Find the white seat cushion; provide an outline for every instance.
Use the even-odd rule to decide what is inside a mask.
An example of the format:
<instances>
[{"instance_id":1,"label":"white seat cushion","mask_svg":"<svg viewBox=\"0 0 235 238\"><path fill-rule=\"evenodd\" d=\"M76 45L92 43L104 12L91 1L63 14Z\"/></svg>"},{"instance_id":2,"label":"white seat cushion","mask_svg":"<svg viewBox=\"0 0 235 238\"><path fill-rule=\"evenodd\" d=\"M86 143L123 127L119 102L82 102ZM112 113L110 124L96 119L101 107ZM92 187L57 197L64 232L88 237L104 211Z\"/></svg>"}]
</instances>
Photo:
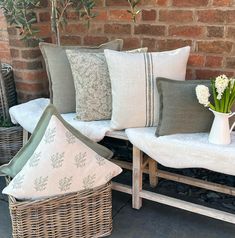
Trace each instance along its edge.
<instances>
[{"instance_id":1,"label":"white seat cushion","mask_svg":"<svg viewBox=\"0 0 235 238\"><path fill-rule=\"evenodd\" d=\"M17 124L21 126L27 131L31 133L33 132L46 107L50 104L50 100L46 98L40 98L38 99L32 100L26 103L25 103L11 107L9 111L11 118L12 123Z\"/></svg>"},{"instance_id":2,"label":"white seat cushion","mask_svg":"<svg viewBox=\"0 0 235 238\"><path fill-rule=\"evenodd\" d=\"M235 132L232 133L232 144L224 146L213 145L208 142L208 133L178 134L158 137L156 137L155 134L156 127L150 128L140 128L126 129L127 136L132 144L137 147L159 163L165 166L175 168L203 168L222 173L233 175L235 175Z\"/></svg>"},{"instance_id":3,"label":"white seat cushion","mask_svg":"<svg viewBox=\"0 0 235 238\"><path fill-rule=\"evenodd\" d=\"M14 124L18 124L22 126L25 130L31 133L33 132L43 112L50 102L49 103L49 99L44 98L40 98L15 106L13 106L10 110L11 119ZM74 113L68 113L66 114L62 114L62 117L72 126L86 136L92 140L96 142L101 141L104 137L107 132L111 131L110 126L110 120L94 121L87 122L75 120L76 114Z\"/></svg>"}]
</instances>

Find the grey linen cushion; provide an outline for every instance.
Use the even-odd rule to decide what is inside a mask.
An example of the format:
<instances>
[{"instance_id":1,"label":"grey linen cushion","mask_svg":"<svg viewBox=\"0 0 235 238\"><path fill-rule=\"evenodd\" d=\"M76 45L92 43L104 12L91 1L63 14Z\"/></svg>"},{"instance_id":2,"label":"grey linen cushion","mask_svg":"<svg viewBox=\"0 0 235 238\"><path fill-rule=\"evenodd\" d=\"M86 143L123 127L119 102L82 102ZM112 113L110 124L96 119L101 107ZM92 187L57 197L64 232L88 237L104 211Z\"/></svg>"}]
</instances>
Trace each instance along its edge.
<instances>
[{"instance_id":1,"label":"grey linen cushion","mask_svg":"<svg viewBox=\"0 0 235 238\"><path fill-rule=\"evenodd\" d=\"M45 61L47 73L49 81L49 86L51 103L55 105L59 113L64 113L75 112L76 103L75 102L75 91L73 79L71 70L70 66L65 50L70 49L78 50L81 52L102 52L106 49L110 49L120 51L123 45L123 40L117 39L118 40L111 41L96 47L82 46L60 46L52 44L46 43L40 43L39 47L40 47L43 56Z\"/></svg>"},{"instance_id":2,"label":"grey linen cushion","mask_svg":"<svg viewBox=\"0 0 235 238\"><path fill-rule=\"evenodd\" d=\"M90 53L80 52L80 50L66 50L67 56L69 60L71 68L74 81L76 96L76 112L78 120L86 121L103 120L111 118L112 110L112 102L111 83L109 75L108 67L104 53ZM147 52L147 47L129 51L127 52L136 53Z\"/></svg>"},{"instance_id":3,"label":"grey linen cushion","mask_svg":"<svg viewBox=\"0 0 235 238\"><path fill-rule=\"evenodd\" d=\"M157 78L157 86L159 94L160 100L160 106L159 108L160 112L159 122L157 126L156 132L156 136L160 136L181 133L188 133L207 132L210 130L213 120L213 114L206 108L199 103L196 96L195 89L197 85L201 84L210 87L210 80L196 80L180 81L172 80L164 78Z\"/></svg>"}]
</instances>

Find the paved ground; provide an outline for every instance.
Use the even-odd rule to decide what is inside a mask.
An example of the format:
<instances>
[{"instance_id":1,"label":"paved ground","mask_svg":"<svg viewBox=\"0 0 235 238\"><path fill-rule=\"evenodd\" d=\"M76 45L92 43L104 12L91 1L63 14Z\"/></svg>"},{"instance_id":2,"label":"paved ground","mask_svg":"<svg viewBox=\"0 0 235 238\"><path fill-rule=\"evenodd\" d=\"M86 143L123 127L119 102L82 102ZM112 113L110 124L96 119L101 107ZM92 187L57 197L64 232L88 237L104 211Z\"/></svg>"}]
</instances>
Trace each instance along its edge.
<instances>
[{"instance_id":1,"label":"paved ground","mask_svg":"<svg viewBox=\"0 0 235 238\"><path fill-rule=\"evenodd\" d=\"M212 219L173 208L147 201L144 201L143 208L138 211L131 209L131 200L130 196L117 192L113 192L113 232L110 238L185 238L235 238L235 225L222 222ZM6 197L0 196L0 238L11 238L11 225ZM0 178L0 192L3 185L3 179Z\"/></svg>"}]
</instances>

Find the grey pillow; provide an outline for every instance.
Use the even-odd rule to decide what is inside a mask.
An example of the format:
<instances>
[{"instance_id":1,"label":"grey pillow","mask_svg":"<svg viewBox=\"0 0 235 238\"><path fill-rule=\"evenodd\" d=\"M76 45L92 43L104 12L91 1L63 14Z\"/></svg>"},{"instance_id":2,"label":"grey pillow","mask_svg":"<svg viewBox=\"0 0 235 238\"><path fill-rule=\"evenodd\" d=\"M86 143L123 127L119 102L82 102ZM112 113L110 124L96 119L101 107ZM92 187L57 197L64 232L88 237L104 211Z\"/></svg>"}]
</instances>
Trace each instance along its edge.
<instances>
[{"instance_id":1,"label":"grey pillow","mask_svg":"<svg viewBox=\"0 0 235 238\"><path fill-rule=\"evenodd\" d=\"M202 84L209 87L211 91L210 80L197 80L179 81L163 78L158 78L157 82L157 86L160 98L160 102L159 122L156 131L156 136L160 136L181 133L188 133L207 132L210 130L213 120L213 114L206 108L199 103L196 96L195 89L197 85Z\"/></svg>"},{"instance_id":2,"label":"grey pillow","mask_svg":"<svg viewBox=\"0 0 235 238\"><path fill-rule=\"evenodd\" d=\"M67 56L69 60L71 68L74 81L76 96L76 112L78 120L87 121L100 120L111 119L112 108L112 104L111 83L109 75L108 67L104 53L84 53L79 50L66 50ZM147 48L140 48L128 52L136 53L147 52Z\"/></svg>"},{"instance_id":3,"label":"grey pillow","mask_svg":"<svg viewBox=\"0 0 235 238\"><path fill-rule=\"evenodd\" d=\"M49 81L49 86L51 103L53 103L59 112L62 113L75 112L75 91L71 69L66 54L65 49L74 49L78 50L82 52L103 52L104 49L110 49L120 51L123 45L123 40L117 39L118 40L111 41L96 47L80 46L60 46L52 44L46 43L40 43L39 47L40 47L43 56L45 61L47 73Z\"/></svg>"}]
</instances>

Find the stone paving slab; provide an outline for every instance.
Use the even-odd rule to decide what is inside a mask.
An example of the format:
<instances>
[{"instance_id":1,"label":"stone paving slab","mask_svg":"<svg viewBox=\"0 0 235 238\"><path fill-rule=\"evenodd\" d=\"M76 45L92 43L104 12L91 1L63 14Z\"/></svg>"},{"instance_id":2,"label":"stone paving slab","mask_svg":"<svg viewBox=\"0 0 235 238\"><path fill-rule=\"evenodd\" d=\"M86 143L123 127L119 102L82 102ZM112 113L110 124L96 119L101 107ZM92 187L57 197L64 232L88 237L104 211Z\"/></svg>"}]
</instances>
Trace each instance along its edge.
<instances>
[{"instance_id":1,"label":"stone paving slab","mask_svg":"<svg viewBox=\"0 0 235 238\"><path fill-rule=\"evenodd\" d=\"M11 227L9 211L8 207L8 203L4 201L0 200L0 238L10 238L11 236Z\"/></svg>"},{"instance_id":2,"label":"stone paving slab","mask_svg":"<svg viewBox=\"0 0 235 238\"><path fill-rule=\"evenodd\" d=\"M110 238L235 238L235 225L212 219L199 215L188 212L175 208L170 207L145 200L143 203L143 207L139 210L132 209L130 203L125 206L114 218L113 225L114 229Z\"/></svg>"},{"instance_id":3,"label":"stone paving slab","mask_svg":"<svg viewBox=\"0 0 235 238\"><path fill-rule=\"evenodd\" d=\"M117 192L113 192L113 232L110 238L185 238L235 238L235 225L187 212L181 210L148 201L144 201L142 209L138 210L131 209L131 196ZM8 203L4 200L2 195L0 195L0 238L11 238L11 225L8 207ZM2 178L0 178L0 192L4 184Z\"/></svg>"}]
</instances>

